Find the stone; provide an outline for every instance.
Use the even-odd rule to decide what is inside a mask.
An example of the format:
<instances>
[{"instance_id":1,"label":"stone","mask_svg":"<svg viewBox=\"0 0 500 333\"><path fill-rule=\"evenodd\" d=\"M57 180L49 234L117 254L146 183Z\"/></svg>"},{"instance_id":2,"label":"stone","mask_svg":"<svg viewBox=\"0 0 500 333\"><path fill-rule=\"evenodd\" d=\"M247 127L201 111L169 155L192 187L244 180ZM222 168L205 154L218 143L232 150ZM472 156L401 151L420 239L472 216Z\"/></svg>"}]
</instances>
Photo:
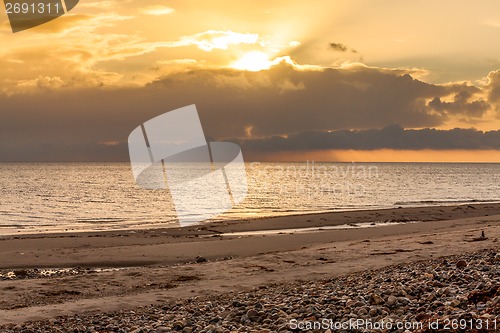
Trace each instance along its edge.
<instances>
[{"instance_id":1,"label":"stone","mask_svg":"<svg viewBox=\"0 0 500 333\"><path fill-rule=\"evenodd\" d=\"M360 316L366 316L368 314L368 310L365 308L363 307L361 308L357 311L357 314Z\"/></svg>"},{"instance_id":2,"label":"stone","mask_svg":"<svg viewBox=\"0 0 500 333\"><path fill-rule=\"evenodd\" d=\"M253 309L251 309L247 311L246 316L253 322L254 322L258 321L259 317L259 315L257 311Z\"/></svg>"},{"instance_id":3,"label":"stone","mask_svg":"<svg viewBox=\"0 0 500 333\"><path fill-rule=\"evenodd\" d=\"M380 305L384 303L384 301L382 297L374 293L370 295L370 304L376 305Z\"/></svg>"},{"instance_id":4,"label":"stone","mask_svg":"<svg viewBox=\"0 0 500 333\"><path fill-rule=\"evenodd\" d=\"M24 269L19 269L21 270L14 270L13 272L16 277L21 278L27 277L29 275L28 271Z\"/></svg>"},{"instance_id":5,"label":"stone","mask_svg":"<svg viewBox=\"0 0 500 333\"><path fill-rule=\"evenodd\" d=\"M392 306L396 304L397 300L398 299L394 296L392 295L388 297L386 304L391 307Z\"/></svg>"},{"instance_id":6,"label":"stone","mask_svg":"<svg viewBox=\"0 0 500 333\"><path fill-rule=\"evenodd\" d=\"M197 256L195 260L197 264L198 263L203 263L209 261L205 258L200 256Z\"/></svg>"},{"instance_id":7,"label":"stone","mask_svg":"<svg viewBox=\"0 0 500 333\"><path fill-rule=\"evenodd\" d=\"M350 301L346 302L346 306L351 308L355 308L360 307L365 305L365 303L361 301L352 300L348 300Z\"/></svg>"},{"instance_id":8,"label":"stone","mask_svg":"<svg viewBox=\"0 0 500 333\"><path fill-rule=\"evenodd\" d=\"M422 312L418 314L417 315L415 318L416 321L422 322L427 320L431 318L431 316L429 314Z\"/></svg>"}]
</instances>

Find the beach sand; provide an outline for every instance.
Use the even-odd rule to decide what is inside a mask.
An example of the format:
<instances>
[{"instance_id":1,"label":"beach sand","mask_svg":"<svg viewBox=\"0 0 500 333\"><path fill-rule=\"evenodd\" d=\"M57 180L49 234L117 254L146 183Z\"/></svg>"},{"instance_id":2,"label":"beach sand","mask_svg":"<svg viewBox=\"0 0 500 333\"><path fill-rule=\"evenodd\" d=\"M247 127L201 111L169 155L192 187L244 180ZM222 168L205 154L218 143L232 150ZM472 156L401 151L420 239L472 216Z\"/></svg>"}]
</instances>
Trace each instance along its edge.
<instances>
[{"instance_id":1,"label":"beach sand","mask_svg":"<svg viewBox=\"0 0 500 333\"><path fill-rule=\"evenodd\" d=\"M226 222L216 222L182 228L32 235L1 236L0 241L0 270L4 279L0 282L0 325L53 318L57 316L130 310L153 304L167 304L197 297L210 297L230 292L249 291L256 287L301 281L314 281L401 264L478 251L484 249L498 249L500 233L500 203L444 206L311 214ZM42 268L55 268L46 272ZM73 268L66 271L61 268Z\"/></svg>"}]
</instances>

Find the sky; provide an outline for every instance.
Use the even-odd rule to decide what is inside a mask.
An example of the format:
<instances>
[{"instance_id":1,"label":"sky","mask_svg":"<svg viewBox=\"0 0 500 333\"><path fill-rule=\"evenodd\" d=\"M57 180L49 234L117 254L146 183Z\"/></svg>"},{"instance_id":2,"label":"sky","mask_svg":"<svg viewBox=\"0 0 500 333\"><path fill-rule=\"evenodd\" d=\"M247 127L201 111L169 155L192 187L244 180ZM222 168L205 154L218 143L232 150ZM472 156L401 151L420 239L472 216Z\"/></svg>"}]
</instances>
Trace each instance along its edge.
<instances>
[{"instance_id":1,"label":"sky","mask_svg":"<svg viewBox=\"0 0 500 333\"><path fill-rule=\"evenodd\" d=\"M196 104L208 140L232 141L240 144L246 160L281 161L350 161L500 162L500 3L496 1L398 1L392 0L292 1L241 1L82 0L68 14L34 28L13 34L5 10L0 11L0 161L128 161L127 137L133 129L153 117L183 106Z\"/></svg>"}]
</instances>

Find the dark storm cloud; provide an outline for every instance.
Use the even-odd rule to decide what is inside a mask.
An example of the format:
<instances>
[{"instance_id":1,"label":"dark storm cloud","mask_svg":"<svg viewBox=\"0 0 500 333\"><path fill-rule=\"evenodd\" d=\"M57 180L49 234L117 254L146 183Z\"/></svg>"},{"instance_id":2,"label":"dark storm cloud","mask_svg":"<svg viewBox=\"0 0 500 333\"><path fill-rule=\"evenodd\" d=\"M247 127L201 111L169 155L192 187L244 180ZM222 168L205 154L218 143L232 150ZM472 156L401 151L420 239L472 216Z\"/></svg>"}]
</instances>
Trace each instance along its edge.
<instances>
[{"instance_id":1,"label":"dark storm cloud","mask_svg":"<svg viewBox=\"0 0 500 333\"><path fill-rule=\"evenodd\" d=\"M489 73L488 77L489 83L487 88L489 89L488 100L490 103L495 105L495 108L498 113L498 117L500 118L500 106L499 108L500 102L500 70L498 70L493 72Z\"/></svg>"},{"instance_id":2,"label":"dark storm cloud","mask_svg":"<svg viewBox=\"0 0 500 333\"><path fill-rule=\"evenodd\" d=\"M438 150L455 150L459 149L468 150L484 149L496 150L500 149L500 131L494 131L484 132L473 129L438 130L434 129L406 130L398 125L392 125L381 129L363 130L358 131L344 130L328 132L306 131L284 137L274 136L269 138L240 140L239 143L244 150L255 152L287 152L348 149L359 150L393 149L398 150L421 150L425 149Z\"/></svg>"},{"instance_id":3,"label":"dark storm cloud","mask_svg":"<svg viewBox=\"0 0 500 333\"><path fill-rule=\"evenodd\" d=\"M127 160L126 140L133 129L153 117L186 105L196 104L207 136L215 140L243 137L249 133L257 137L270 137L295 133L312 133L310 140L316 142L316 135L331 130L350 128L364 129L381 128L397 123L406 128L436 127L443 124L450 117L450 105L443 105L443 99L469 91L467 104L477 100L474 89L463 85L435 85L416 80L401 70L389 70L360 67L341 69L298 69L285 63L268 71L244 72L227 69L195 69L171 74L143 87L130 88L74 89L60 88L56 90L44 89L29 93L0 96L0 161L13 160ZM459 111L469 117L477 117L482 111L470 110L464 105ZM117 145L102 144L115 141L121 143ZM434 101L435 105L429 107L429 101Z\"/></svg>"},{"instance_id":4,"label":"dark storm cloud","mask_svg":"<svg viewBox=\"0 0 500 333\"><path fill-rule=\"evenodd\" d=\"M348 49L350 48L346 45L341 43L330 42L329 45L332 50L339 52L346 52L350 51L353 53L357 53L357 51L353 49Z\"/></svg>"},{"instance_id":5,"label":"dark storm cloud","mask_svg":"<svg viewBox=\"0 0 500 333\"><path fill-rule=\"evenodd\" d=\"M0 161L39 161L43 162L58 161L70 161L74 162L81 161L98 161L109 162L128 161L128 148L127 143L123 142L113 145L109 145L101 143L90 142L74 143L66 143L64 140L60 142L47 142L43 143L33 142L27 147L14 147L0 143Z\"/></svg>"},{"instance_id":6,"label":"dark storm cloud","mask_svg":"<svg viewBox=\"0 0 500 333\"><path fill-rule=\"evenodd\" d=\"M349 48L345 45L341 43L335 43L333 42L329 44L331 49L336 50L334 51L346 52L348 49Z\"/></svg>"},{"instance_id":7,"label":"dark storm cloud","mask_svg":"<svg viewBox=\"0 0 500 333\"><path fill-rule=\"evenodd\" d=\"M332 130L346 128L381 128L390 124L397 123L406 128L431 127L442 125L450 116L448 112L434 110L427 105L430 100L457 94L468 88L463 85L439 86L413 79L410 75L399 72L361 67L346 69L328 69L320 71L301 71L286 65L281 65L269 71L259 72L237 72L229 70L206 70L199 72L180 73L156 82L149 87L164 90L166 99L180 101L181 105L196 103L208 134L217 138L245 136L245 128L251 127L253 136L285 135L306 130ZM469 117L474 117L477 113L471 113Z\"/></svg>"},{"instance_id":8,"label":"dark storm cloud","mask_svg":"<svg viewBox=\"0 0 500 333\"><path fill-rule=\"evenodd\" d=\"M455 95L453 102L443 102L440 97L435 97L428 105L435 110L441 112L445 112L451 114L458 114L475 117L481 117L484 113L490 109L490 104L485 101L481 99L469 101L473 94L473 93L467 90L463 90Z\"/></svg>"}]
</instances>

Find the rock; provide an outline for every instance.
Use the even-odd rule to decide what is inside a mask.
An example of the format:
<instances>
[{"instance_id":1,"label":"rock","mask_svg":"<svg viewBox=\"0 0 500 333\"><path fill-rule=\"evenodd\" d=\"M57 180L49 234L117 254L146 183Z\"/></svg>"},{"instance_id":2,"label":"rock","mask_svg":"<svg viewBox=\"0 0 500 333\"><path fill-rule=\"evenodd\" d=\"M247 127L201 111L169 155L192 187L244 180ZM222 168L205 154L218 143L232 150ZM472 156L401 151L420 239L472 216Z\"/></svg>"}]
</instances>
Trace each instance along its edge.
<instances>
[{"instance_id":1,"label":"rock","mask_svg":"<svg viewBox=\"0 0 500 333\"><path fill-rule=\"evenodd\" d=\"M365 305L365 303L361 301L352 300L348 300L350 301L346 302L346 306L351 308L355 308L360 307Z\"/></svg>"},{"instance_id":2,"label":"rock","mask_svg":"<svg viewBox=\"0 0 500 333\"><path fill-rule=\"evenodd\" d=\"M172 326L175 330L179 330L184 329L182 328L186 325L185 324L184 322L177 320L179 321L175 321L172 325Z\"/></svg>"},{"instance_id":3,"label":"rock","mask_svg":"<svg viewBox=\"0 0 500 333\"><path fill-rule=\"evenodd\" d=\"M392 295L388 297L386 304L390 307L391 307L396 304L397 300L398 299L394 296Z\"/></svg>"},{"instance_id":4,"label":"rock","mask_svg":"<svg viewBox=\"0 0 500 333\"><path fill-rule=\"evenodd\" d=\"M483 310L487 308L487 305L484 303L478 303L476 306L477 310Z\"/></svg>"},{"instance_id":5,"label":"rock","mask_svg":"<svg viewBox=\"0 0 500 333\"><path fill-rule=\"evenodd\" d=\"M205 258L200 256L197 256L195 261L197 262L195 263L203 263L209 261Z\"/></svg>"},{"instance_id":6,"label":"rock","mask_svg":"<svg viewBox=\"0 0 500 333\"><path fill-rule=\"evenodd\" d=\"M357 312L358 315L361 316L366 316L368 314L368 310L367 309L363 307L364 308L360 308Z\"/></svg>"},{"instance_id":7,"label":"rock","mask_svg":"<svg viewBox=\"0 0 500 333\"><path fill-rule=\"evenodd\" d=\"M421 322L426 321L432 317L429 314L422 312L416 315L415 320Z\"/></svg>"},{"instance_id":8,"label":"rock","mask_svg":"<svg viewBox=\"0 0 500 333\"><path fill-rule=\"evenodd\" d=\"M384 303L384 301L382 297L374 293L370 295L370 304L376 305L380 305Z\"/></svg>"},{"instance_id":9,"label":"rock","mask_svg":"<svg viewBox=\"0 0 500 333\"><path fill-rule=\"evenodd\" d=\"M259 315L257 311L253 309L251 309L247 311L246 316L253 322L254 322L258 321L259 317Z\"/></svg>"},{"instance_id":10,"label":"rock","mask_svg":"<svg viewBox=\"0 0 500 333\"><path fill-rule=\"evenodd\" d=\"M467 262L464 260L460 260L456 263L456 267L459 268L463 268L467 267Z\"/></svg>"},{"instance_id":11,"label":"rock","mask_svg":"<svg viewBox=\"0 0 500 333\"><path fill-rule=\"evenodd\" d=\"M27 277L29 273L28 272L28 271L24 269L19 269L21 270L14 270L13 273L14 273L16 277L21 278Z\"/></svg>"}]
</instances>

